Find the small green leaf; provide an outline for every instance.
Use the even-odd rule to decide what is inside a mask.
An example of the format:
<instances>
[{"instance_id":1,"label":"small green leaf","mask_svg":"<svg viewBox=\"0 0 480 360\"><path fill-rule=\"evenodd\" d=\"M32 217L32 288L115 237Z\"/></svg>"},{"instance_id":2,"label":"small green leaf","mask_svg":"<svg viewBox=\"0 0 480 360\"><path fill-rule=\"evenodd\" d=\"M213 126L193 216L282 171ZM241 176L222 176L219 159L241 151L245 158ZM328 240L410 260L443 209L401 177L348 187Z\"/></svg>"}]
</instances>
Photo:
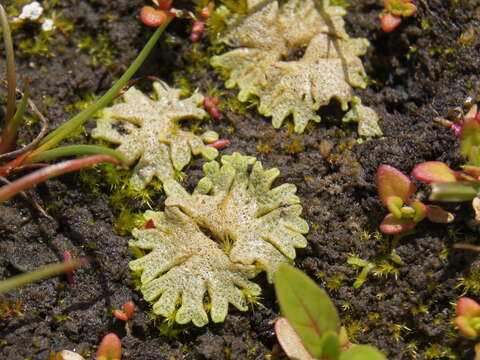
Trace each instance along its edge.
<instances>
[{"instance_id":1,"label":"small green leaf","mask_svg":"<svg viewBox=\"0 0 480 360\"><path fill-rule=\"evenodd\" d=\"M327 360L338 360L340 356L341 351L341 347L339 338L337 333L331 331L327 331L322 338L322 353L321 358Z\"/></svg>"},{"instance_id":2,"label":"small green leaf","mask_svg":"<svg viewBox=\"0 0 480 360\"><path fill-rule=\"evenodd\" d=\"M378 350L371 346L367 345L356 345L346 351L341 353L339 360L387 360L387 358Z\"/></svg>"},{"instance_id":3,"label":"small green leaf","mask_svg":"<svg viewBox=\"0 0 480 360\"><path fill-rule=\"evenodd\" d=\"M283 265L280 266L275 275L274 282L278 300L283 313L302 340L305 346L314 357L320 357L322 354L322 339L326 332L339 333L339 317L336 309L325 291L318 286L317 284L301 271L289 265Z\"/></svg>"},{"instance_id":4,"label":"small green leaf","mask_svg":"<svg viewBox=\"0 0 480 360\"><path fill-rule=\"evenodd\" d=\"M480 190L480 182L477 181L473 182L437 183L431 183L431 194L428 200L435 201L454 202L469 201L475 198L479 194Z\"/></svg>"},{"instance_id":5,"label":"small green leaf","mask_svg":"<svg viewBox=\"0 0 480 360\"><path fill-rule=\"evenodd\" d=\"M462 155L467 156L469 165L479 166L478 152L478 148L480 145L480 121L475 117L465 121L464 124L462 134L461 133L460 146Z\"/></svg>"}]
</instances>

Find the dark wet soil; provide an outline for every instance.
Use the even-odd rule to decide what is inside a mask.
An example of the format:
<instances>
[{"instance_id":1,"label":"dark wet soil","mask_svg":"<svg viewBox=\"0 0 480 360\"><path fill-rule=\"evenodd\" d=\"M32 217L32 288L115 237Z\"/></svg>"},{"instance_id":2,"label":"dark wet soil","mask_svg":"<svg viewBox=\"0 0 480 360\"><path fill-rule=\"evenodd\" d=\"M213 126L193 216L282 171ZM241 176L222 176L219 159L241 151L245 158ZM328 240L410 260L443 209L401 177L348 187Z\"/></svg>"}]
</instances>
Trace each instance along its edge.
<instances>
[{"instance_id":1,"label":"dark wet soil","mask_svg":"<svg viewBox=\"0 0 480 360\"><path fill-rule=\"evenodd\" d=\"M352 0L346 19L351 36L368 38L372 45L364 61L372 86L357 93L382 116L383 138L359 140L354 125L340 124L341 114L335 106L322 110L323 122L308 129L304 135L293 135L289 126L277 131L251 108L241 115L224 108L224 121L207 121L205 127L213 129L232 142L221 154L236 152L257 156L266 168L277 167L282 172L278 183L295 183L311 228L308 248L299 252L297 264L326 288L337 306L352 341L373 344L388 354L388 359L472 359L474 342L460 338L453 324L455 299L464 293L477 299L480 295L479 278L471 275L480 265L476 253L451 248L455 242L479 243L470 204L453 204L447 208L458 216L449 226L422 222L414 234L401 239L395 250L404 263L398 264L387 258L392 246L391 238L375 233L386 212L379 201L374 183L376 169L385 162L409 174L415 164L429 160L443 160L454 167L462 164L457 140L448 129L431 120L464 103L468 96L478 99L480 59L477 29L480 23L480 0L415 0L420 11L390 35L379 30L380 0ZM5 278L61 260L62 251L69 250L75 257L90 256L92 264L75 272L75 285L68 285L64 277L55 277L12 292L0 298L0 359L46 359L56 351L70 348L92 359L101 338L110 331L121 336L125 359L268 359L279 358L271 320L279 314L271 286L265 283L262 304L243 314L233 309L224 324L211 324L200 329L189 326L169 328L159 319L149 319L149 306L133 288L127 266L130 256L127 243L129 238L115 232L118 211L109 207L109 187L104 185L98 193L76 173L48 181L28 192L53 218L44 218L20 197L0 206L0 278ZM41 32L36 24L21 25L14 33L19 76L29 76L35 102L54 128L70 117L91 94L103 94L126 69L152 32L139 24L137 16L143 0L49 0L48 5L65 23L65 29L58 31L47 41L47 51L37 54L24 40L37 38ZM173 85L182 75L202 90L224 87L219 75L205 63L193 63L206 52L207 42L192 47L188 40L189 22L180 20L173 24L139 73L160 76ZM113 309L132 299L138 305L131 336L127 336L122 323L110 315ZM351 255L377 263L377 267L358 290L353 287L359 271L346 262ZM201 161L196 161L184 171L188 176L184 184L191 189L201 175ZM22 127L21 138L27 141L38 131L38 124ZM90 168L83 173L100 179L102 171ZM162 195L154 197L153 208L162 209ZM21 307L21 315L8 311L18 300ZM89 141L85 131L69 141ZM190 1L178 1L178 7L192 8ZM223 102L237 92L223 91ZM134 202L136 212L148 207ZM5 63L0 61L0 70L3 75ZM420 184L425 195L429 190Z\"/></svg>"}]
</instances>

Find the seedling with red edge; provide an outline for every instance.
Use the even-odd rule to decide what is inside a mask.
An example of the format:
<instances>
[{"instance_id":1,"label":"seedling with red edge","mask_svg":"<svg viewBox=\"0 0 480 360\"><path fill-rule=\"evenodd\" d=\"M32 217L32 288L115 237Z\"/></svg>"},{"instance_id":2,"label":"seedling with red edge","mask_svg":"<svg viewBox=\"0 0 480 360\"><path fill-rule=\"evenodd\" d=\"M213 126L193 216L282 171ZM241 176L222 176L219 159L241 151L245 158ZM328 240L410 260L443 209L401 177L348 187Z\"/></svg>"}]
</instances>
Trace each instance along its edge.
<instances>
[{"instance_id":1,"label":"seedling with red edge","mask_svg":"<svg viewBox=\"0 0 480 360\"><path fill-rule=\"evenodd\" d=\"M102 340L97 351L96 356L96 360L121 360L121 342L117 335L113 333L108 333Z\"/></svg>"},{"instance_id":2,"label":"seedling with red edge","mask_svg":"<svg viewBox=\"0 0 480 360\"><path fill-rule=\"evenodd\" d=\"M401 24L404 17L408 17L414 15L418 10L416 6L411 2L414 0L384 0L384 10L380 15L381 27L384 32L391 32Z\"/></svg>"},{"instance_id":3,"label":"seedling with red edge","mask_svg":"<svg viewBox=\"0 0 480 360\"><path fill-rule=\"evenodd\" d=\"M467 158L466 164L461 166L461 171L456 171L450 168L447 164L437 161L432 161L419 164L414 168L412 174L417 180L431 184L431 194L429 199L434 201L453 202L472 201L472 205L476 213L476 220L480 220L480 116L477 112L477 106L473 106L471 110L461 122L456 122L457 127L454 129L460 138L460 148L461 154Z\"/></svg>"},{"instance_id":4,"label":"seedling with red edge","mask_svg":"<svg viewBox=\"0 0 480 360\"><path fill-rule=\"evenodd\" d=\"M122 309L118 309L114 310L113 315L115 317L120 320L125 322L125 328L128 336L132 335L131 334L131 324L134 316L135 310L135 305L133 301L129 301L124 304Z\"/></svg>"},{"instance_id":5,"label":"seedling with red edge","mask_svg":"<svg viewBox=\"0 0 480 360\"><path fill-rule=\"evenodd\" d=\"M466 297L462 297L457 300L456 305L456 313L455 324L464 335L470 338L474 338L480 335L480 305L474 300L470 298Z\"/></svg>"},{"instance_id":6,"label":"seedling with red edge","mask_svg":"<svg viewBox=\"0 0 480 360\"><path fill-rule=\"evenodd\" d=\"M431 221L444 223L453 221L453 216L449 213L437 206L429 206L416 199L411 199L416 191L416 187L408 177L397 169L389 165L382 165L377 169L376 180L379 195L383 204L389 211L380 225L380 229L383 233L390 234L396 234L411 230L415 227L415 225L426 217Z\"/></svg>"}]
</instances>

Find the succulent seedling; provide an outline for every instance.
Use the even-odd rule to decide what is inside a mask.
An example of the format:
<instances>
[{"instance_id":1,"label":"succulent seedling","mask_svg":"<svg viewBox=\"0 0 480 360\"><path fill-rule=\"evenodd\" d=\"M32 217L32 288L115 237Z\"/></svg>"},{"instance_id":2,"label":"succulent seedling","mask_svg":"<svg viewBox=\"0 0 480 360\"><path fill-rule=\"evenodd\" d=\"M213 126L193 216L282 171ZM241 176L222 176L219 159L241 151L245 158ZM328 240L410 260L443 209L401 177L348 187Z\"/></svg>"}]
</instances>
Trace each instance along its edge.
<instances>
[{"instance_id":1,"label":"succulent seedling","mask_svg":"<svg viewBox=\"0 0 480 360\"><path fill-rule=\"evenodd\" d=\"M454 124L458 126L454 129L460 138L460 152L467 158L467 162L461 166L461 171L456 171L450 168L447 164L437 161L432 161L419 164L413 169L412 174L417 180L431 184L431 193L429 199L435 201L454 202L471 201L476 214L476 219L480 221L480 199L478 196L480 192L480 115L476 113L478 107L474 105L462 121Z\"/></svg>"},{"instance_id":2,"label":"succulent seedling","mask_svg":"<svg viewBox=\"0 0 480 360\"><path fill-rule=\"evenodd\" d=\"M156 6L156 8L149 6L144 6L140 11L140 19L142 22L144 24L151 27L158 27L162 25L174 17L173 13L171 12L173 0L153 0L153 2Z\"/></svg>"},{"instance_id":3,"label":"succulent seedling","mask_svg":"<svg viewBox=\"0 0 480 360\"><path fill-rule=\"evenodd\" d=\"M422 202L412 198L416 191L416 186L407 176L392 166L388 165L382 165L377 169L376 180L379 196L382 202L389 212L385 217L380 225L380 229L383 233L390 234L396 234L413 229L417 223L427 217L433 222L439 222L444 223L453 221L453 216L437 206L426 205Z\"/></svg>"},{"instance_id":4,"label":"succulent seedling","mask_svg":"<svg viewBox=\"0 0 480 360\"><path fill-rule=\"evenodd\" d=\"M418 10L416 6L412 4L413 0L384 0L384 10L380 15L381 27L384 32L391 32L401 24L403 18L411 16L415 14Z\"/></svg>"},{"instance_id":5,"label":"succulent seedling","mask_svg":"<svg viewBox=\"0 0 480 360\"><path fill-rule=\"evenodd\" d=\"M131 326L135 311L135 305L133 301L128 301L123 305L122 309L115 309L113 313L113 316L118 319L125 322L125 328L128 336L129 335L131 334Z\"/></svg>"},{"instance_id":6,"label":"succulent seedling","mask_svg":"<svg viewBox=\"0 0 480 360\"><path fill-rule=\"evenodd\" d=\"M474 338L480 335L480 305L474 300L470 298L466 297L462 297L457 300L456 305L456 315L455 322L460 331L466 336L470 338Z\"/></svg>"}]
</instances>

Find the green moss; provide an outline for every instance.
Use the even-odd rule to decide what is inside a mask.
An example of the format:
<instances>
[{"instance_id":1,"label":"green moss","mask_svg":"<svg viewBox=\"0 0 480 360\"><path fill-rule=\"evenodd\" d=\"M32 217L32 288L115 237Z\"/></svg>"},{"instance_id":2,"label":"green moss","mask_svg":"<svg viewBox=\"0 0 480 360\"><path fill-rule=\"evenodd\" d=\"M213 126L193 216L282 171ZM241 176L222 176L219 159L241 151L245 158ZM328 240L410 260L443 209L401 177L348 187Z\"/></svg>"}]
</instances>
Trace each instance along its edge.
<instances>
[{"instance_id":1,"label":"green moss","mask_svg":"<svg viewBox=\"0 0 480 360\"><path fill-rule=\"evenodd\" d=\"M474 262L470 268L470 274L465 276L458 277L458 282L456 288L462 289L462 295L469 294L479 296L480 294L480 264Z\"/></svg>"},{"instance_id":2,"label":"green moss","mask_svg":"<svg viewBox=\"0 0 480 360\"><path fill-rule=\"evenodd\" d=\"M94 67L98 66L99 63L107 65L111 65L115 56L118 54L118 49L112 45L107 34L94 35L88 35L82 39L77 43L77 47L81 50L85 51L92 56L91 61L91 66Z\"/></svg>"}]
</instances>

